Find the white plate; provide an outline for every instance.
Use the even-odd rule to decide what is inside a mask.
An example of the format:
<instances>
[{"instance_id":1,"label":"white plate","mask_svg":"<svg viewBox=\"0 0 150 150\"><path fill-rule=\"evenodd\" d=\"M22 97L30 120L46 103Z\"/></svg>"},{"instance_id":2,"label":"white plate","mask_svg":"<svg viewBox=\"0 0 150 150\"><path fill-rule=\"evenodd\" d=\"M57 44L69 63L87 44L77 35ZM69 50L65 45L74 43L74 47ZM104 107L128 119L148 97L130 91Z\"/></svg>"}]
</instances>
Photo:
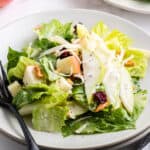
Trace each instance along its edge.
<instances>
[{"instance_id":1,"label":"white plate","mask_svg":"<svg viewBox=\"0 0 150 150\"><path fill-rule=\"evenodd\" d=\"M126 10L132 11L145 14L150 14L150 2L142 2L142 0L141 1L139 0L140 1L134 0L103 0L115 6L122 8Z\"/></svg>"},{"instance_id":2,"label":"white plate","mask_svg":"<svg viewBox=\"0 0 150 150\"><path fill-rule=\"evenodd\" d=\"M32 30L35 26L43 22L47 22L54 18L56 18L64 22L69 21L73 21L74 23L81 22L85 24L86 26L90 27L102 19L108 26L112 28L116 28L129 35L134 41L134 46L146 49L150 48L149 46L150 40L150 36L141 29L135 25L127 21L115 16L102 12L87 10L75 9L77 10L66 9L68 10L63 10L43 12L38 13L28 16L24 17L9 24L4 27L0 29L0 57L5 65L6 60L8 45L15 49L19 50L20 49L34 38L36 37ZM102 147L114 144L128 139L142 132L146 128L150 127L150 120L149 116L150 112L150 100L147 106L137 122L137 128L134 130L128 130L119 132L103 134L87 135L75 135L64 138L60 135L62 134L38 132L32 129L31 124L28 124L29 128L38 144L45 147L57 148L70 149L91 148L98 147ZM18 124L16 120L13 115L4 109L0 108L0 129L4 132L13 137L20 140L23 140L23 136ZM146 89L150 90L150 86L148 76L147 76L143 84ZM150 73L150 68L149 66L148 74Z\"/></svg>"}]
</instances>

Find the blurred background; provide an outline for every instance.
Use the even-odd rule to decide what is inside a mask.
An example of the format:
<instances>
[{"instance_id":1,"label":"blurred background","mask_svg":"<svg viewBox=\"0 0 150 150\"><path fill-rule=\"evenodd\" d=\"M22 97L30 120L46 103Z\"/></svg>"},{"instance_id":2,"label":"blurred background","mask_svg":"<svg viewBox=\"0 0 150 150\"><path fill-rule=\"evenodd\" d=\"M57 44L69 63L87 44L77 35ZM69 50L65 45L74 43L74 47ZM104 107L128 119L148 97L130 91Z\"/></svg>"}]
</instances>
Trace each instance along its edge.
<instances>
[{"instance_id":1,"label":"blurred background","mask_svg":"<svg viewBox=\"0 0 150 150\"><path fill-rule=\"evenodd\" d=\"M0 26L5 24L19 17L30 14L34 12L38 12L44 10L58 9L69 8L77 8L92 9L104 11L117 15L132 21L142 27L144 27L144 30L148 31L150 23L150 15L148 15L137 13L131 12L121 9L112 6L102 0L0 0L0 2L6 1L7 2L11 1L9 4L2 8L0 8ZM124 2L127 0L123 0ZM140 0L142 1L144 0Z\"/></svg>"}]
</instances>

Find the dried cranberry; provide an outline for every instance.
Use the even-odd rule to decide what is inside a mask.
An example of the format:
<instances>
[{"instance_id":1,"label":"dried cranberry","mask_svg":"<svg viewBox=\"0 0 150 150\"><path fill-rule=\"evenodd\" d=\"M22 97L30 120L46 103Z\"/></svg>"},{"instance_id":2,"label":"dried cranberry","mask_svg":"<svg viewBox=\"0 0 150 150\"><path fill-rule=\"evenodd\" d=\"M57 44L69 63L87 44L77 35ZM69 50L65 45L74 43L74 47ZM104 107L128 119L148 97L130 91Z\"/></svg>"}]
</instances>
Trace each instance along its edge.
<instances>
[{"instance_id":1,"label":"dried cranberry","mask_svg":"<svg viewBox=\"0 0 150 150\"><path fill-rule=\"evenodd\" d=\"M67 52L63 52L59 57L61 59L71 56L70 52L66 51Z\"/></svg>"},{"instance_id":2,"label":"dried cranberry","mask_svg":"<svg viewBox=\"0 0 150 150\"><path fill-rule=\"evenodd\" d=\"M107 98L105 92L99 91L101 92L95 92L93 95L94 101L98 103L99 104L104 104L107 100Z\"/></svg>"}]
</instances>

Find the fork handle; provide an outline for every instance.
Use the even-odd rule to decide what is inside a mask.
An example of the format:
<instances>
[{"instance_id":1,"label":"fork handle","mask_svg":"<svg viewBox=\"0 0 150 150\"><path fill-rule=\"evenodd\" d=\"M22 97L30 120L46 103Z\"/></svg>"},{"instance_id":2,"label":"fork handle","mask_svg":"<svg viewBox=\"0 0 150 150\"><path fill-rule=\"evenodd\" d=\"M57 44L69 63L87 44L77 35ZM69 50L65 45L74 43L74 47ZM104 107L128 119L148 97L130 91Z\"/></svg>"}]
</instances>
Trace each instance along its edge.
<instances>
[{"instance_id":1,"label":"fork handle","mask_svg":"<svg viewBox=\"0 0 150 150\"><path fill-rule=\"evenodd\" d=\"M150 133L148 133L140 142L138 146L137 150L144 150L144 147L147 146L148 143L149 145L150 141Z\"/></svg>"},{"instance_id":2,"label":"fork handle","mask_svg":"<svg viewBox=\"0 0 150 150\"><path fill-rule=\"evenodd\" d=\"M24 134L26 143L27 143L28 149L29 150L40 150L32 136L25 123L23 119L17 110L12 104L8 104L7 106L11 112L15 115L20 125L20 127L21 127Z\"/></svg>"}]
</instances>

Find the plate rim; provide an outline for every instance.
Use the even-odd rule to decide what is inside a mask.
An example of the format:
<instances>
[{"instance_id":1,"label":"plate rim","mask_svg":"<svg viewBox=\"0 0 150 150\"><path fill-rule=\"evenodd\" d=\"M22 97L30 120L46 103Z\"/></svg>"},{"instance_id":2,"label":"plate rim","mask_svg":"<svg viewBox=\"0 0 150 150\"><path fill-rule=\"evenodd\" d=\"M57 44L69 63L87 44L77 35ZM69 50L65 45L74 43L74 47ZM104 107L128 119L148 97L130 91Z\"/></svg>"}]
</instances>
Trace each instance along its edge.
<instances>
[{"instance_id":1,"label":"plate rim","mask_svg":"<svg viewBox=\"0 0 150 150\"><path fill-rule=\"evenodd\" d=\"M150 128L147 128L136 135L128 139L125 139L119 142L110 144L102 147L94 146L96 147L82 148L76 148L76 150L90 150L92 148L96 149L99 148L99 150L111 150L112 148L115 149L123 148L123 147L133 144L133 143L138 141L139 140L140 140L146 136L146 135L150 133ZM26 146L25 140L23 139L16 138L16 137L12 135L1 129L0 130L0 134L4 135L4 136L13 141L19 144ZM41 145L39 145L41 149L42 148L43 148L47 150L47 149L51 148L55 150L55 149L60 150L72 150L75 148L65 148L49 147Z\"/></svg>"},{"instance_id":2,"label":"plate rim","mask_svg":"<svg viewBox=\"0 0 150 150\"><path fill-rule=\"evenodd\" d=\"M15 23L28 17L31 16L37 15L43 13L48 13L53 12L51 13L67 11L77 12L79 11L84 13L88 12L89 13L100 13L117 19L125 23L127 23L133 26L137 29L144 33L145 34L150 38L150 34L147 32L141 27L137 25L131 21L128 20L120 17L116 15L108 13L108 12L96 10L88 9L74 8L76 9L69 8L63 9L55 9L49 10L35 11L29 14L25 15L21 16L23 17L18 17L18 18L5 24L1 26L0 27L0 31ZM100 148L104 148L109 147L115 145L117 145L123 142L131 139L135 137L140 135L141 134L145 131L148 131L150 128L150 123L148 126L140 131L129 137L121 140L117 142L114 142L109 144L105 144L102 146L92 146L80 148L75 148L78 149L83 149ZM25 143L24 139L19 138L14 135L10 133L9 133L2 128L0 128L0 133L5 133L3 134L21 143ZM73 148L65 148L45 146L41 144L40 145L38 144L40 147L45 148L62 149L75 149ZM0 109L4 109L2 108L0 108Z\"/></svg>"},{"instance_id":3,"label":"plate rim","mask_svg":"<svg viewBox=\"0 0 150 150\"><path fill-rule=\"evenodd\" d=\"M141 14L145 14L149 15L150 13L150 9L149 11L147 10L137 9L133 7L127 6L125 6L119 3L114 3L113 1L109 0L104 0L104 2L105 2L121 9L122 9L132 12L140 13Z\"/></svg>"}]
</instances>

